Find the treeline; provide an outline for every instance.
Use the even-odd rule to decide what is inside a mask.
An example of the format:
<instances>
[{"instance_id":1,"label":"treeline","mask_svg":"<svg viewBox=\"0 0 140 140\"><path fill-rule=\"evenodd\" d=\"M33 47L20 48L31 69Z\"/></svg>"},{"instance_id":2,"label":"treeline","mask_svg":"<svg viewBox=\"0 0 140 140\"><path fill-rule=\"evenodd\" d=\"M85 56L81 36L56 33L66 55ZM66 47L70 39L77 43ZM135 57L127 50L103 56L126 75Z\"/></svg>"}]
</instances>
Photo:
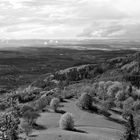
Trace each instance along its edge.
<instances>
[{"instance_id":1,"label":"treeline","mask_svg":"<svg viewBox=\"0 0 140 140\"><path fill-rule=\"evenodd\" d=\"M78 81L84 79L91 79L98 75L98 74L102 74L104 71L102 67L98 65L95 65L92 64L88 65L83 65L85 66L71 68L63 71L59 71L54 74L54 78L57 80L62 81Z\"/></svg>"}]
</instances>

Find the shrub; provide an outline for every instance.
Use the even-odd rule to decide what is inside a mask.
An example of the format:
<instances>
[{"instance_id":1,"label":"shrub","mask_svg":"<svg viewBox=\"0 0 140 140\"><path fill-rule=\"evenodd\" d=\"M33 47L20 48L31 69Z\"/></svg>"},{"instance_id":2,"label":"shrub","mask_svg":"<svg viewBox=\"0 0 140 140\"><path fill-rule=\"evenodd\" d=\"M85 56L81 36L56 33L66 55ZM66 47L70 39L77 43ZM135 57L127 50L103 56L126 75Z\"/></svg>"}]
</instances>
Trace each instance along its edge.
<instances>
[{"instance_id":1,"label":"shrub","mask_svg":"<svg viewBox=\"0 0 140 140\"><path fill-rule=\"evenodd\" d=\"M5 112L7 113L0 113L0 131L1 139L4 140L4 139L7 140L17 140L19 139L18 134L19 136L19 125L20 121L18 117L14 115L16 114L13 112L7 112L9 113Z\"/></svg>"},{"instance_id":2,"label":"shrub","mask_svg":"<svg viewBox=\"0 0 140 140\"><path fill-rule=\"evenodd\" d=\"M108 110L115 106L115 104L113 100L111 99L109 99L103 102L102 107L105 108L103 109L107 111Z\"/></svg>"},{"instance_id":3,"label":"shrub","mask_svg":"<svg viewBox=\"0 0 140 140\"><path fill-rule=\"evenodd\" d=\"M130 109L132 110L134 101L132 97L130 97L124 101L124 103L123 107L124 111Z\"/></svg>"},{"instance_id":4,"label":"shrub","mask_svg":"<svg viewBox=\"0 0 140 140\"><path fill-rule=\"evenodd\" d=\"M92 98L89 94L85 93L84 93L80 96L78 105L83 109L91 109L92 105Z\"/></svg>"},{"instance_id":5,"label":"shrub","mask_svg":"<svg viewBox=\"0 0 140 140\"><path fill-rule=\"evenodd\" d=\"M0 110L3 111L7 108L8 108L8 106L7 102L1 102L0 105Z\"/></svg>"},{"instance_id":6,"label":"shrub","mask_svg":"<svg viewBox=\"0 0 140 140\"><path fill-rule=\"evenodd\" d=\"M98 113L104 115L106 117L110 117L112 115L106 110L103 109L105 108L100 108L98 111Z\"/></svg>"},{"instance_id":7,"label":"shrub","mask_svg":"<svg viewBox=\"0 0 140 140\"><path fill-rule=\"evenodd\" d=\"M63 114L60 119L59 124L60 128L66 130L73 130L74 128L74 119L72 113L66 112L68 113Z\"/></svg>"},{"instance_id":8,"label":"shrub","mask_svg":"<svg viewBox=\"0 0 140 140\"><path fill-rule=\"evenodd\" d=\"M32 107L28 105L25 105L20 109L20 113L23 115L26 111L34 111L34 107L33 109Z\"/></svg>"},{"instance_id":9,"label":"shrub","mask_svg":"<svg viewBox=\"0 0 140 140\"><path fill-rule=\"evenodd\" d=\"M96 89L93 87L92 86L89 92L89 94L92 98L96 97Z\"/></svg>"},{"instance_id":10,"label":"shrub","mask_svg":"<svg viewBox=\"0 0 140 140\"><path fill-rule=\"evenodd\" d=\"M27 138L32 131L32 127L27 121L23 120L22 120L20 125L23 130L23 132L26 134Z\"/></svg>"},{"instance_id":11,"label":"shrub","mask_svg":"<svg viewBox=\"0 0 140 140\"><path fill-rule=\"evenodd\" d=\"M132 97L129 97L128 99L124 101L123 108L123 116L125 119L129 119L128 118L133 112L132 108L133 110L133 105L134 101Z\"/></svg>"},{"instance_id":12,"label":"shrub","mask_svg":"<svg viewBox=\"0 0 140 140\"><path fill-rule=\"evenodd\" d=\"M36 101L36 105L35 106L36 110L42 110L48 105L49 105L52 97L48 96L43 96L45 97L42 97Z\"/></svg>"},{"instance_id":13,"label":"shrub","mask_svg":"<svg viewBox=\"0 0 140 140\"><path fill-rule=\"evenodd\" d=\"M40 114L34 111L31 111L30 110L26 111L23 115L23 119L29 123L31 125L35 124L36 119L40 116Z\"/></svg>"},{"instance_id":14,"label":"shrub","mask_svg":"<svg viewBox=\"0 0 140 140\"><path fill-rule=\"evenodd\" d=\"M53 98L50 103L50 107L56 112L60 101L59 100L58 98Z\"/></svg>"},{"instance_id":15,"label":"shrub","mask_svg":"<svg viewBox=\"0 0 140 140\"><path fill-rule=\"evenodd\" d=\"M123 87L122 84L123 83L118 82L114 82L114 84L108 87L107 95L112 98L115 98L116 94L120 91L121 91Z\"/></svg>"},{"instance_id":16,"label":"shrub","mask_svg":"<svg viewBox=\"0 0 140 140\"><path fill-rule=\"evenodd\" d=\"M140 115L137 115L134 120L135 120L135 125L138 132L140 133Z\"/></svg>"},{"instance_id":17,"label":"shrub","mask_svg":"<svg viewBox=\"0 0 140 140\"><path fill-rule=\"evenodd\" d=\"M138 140L139 139L139 135L137 129L136 131L136 127L134 123L133 115L131 115L133 114L129 115L129 117L128 121L126 125L126 132L125 132L122 140Z\"/></svg>"},{"instance_id":18,"label":"shrub","mask_svg":"<svg viewBox=\"0 0 140 140\"><path fill-rule=\"evenodd\" d=\"M105 98L105 82L104 81L100 81L99 84L97 95L99 96L99 98L104 100Z\"/></svg>"},{"instance_id":19,"label":"shrub","mask_svg":"<svg viewBox=\"0 0 140 140\"><path fill-rule=\"evenodd\" d=\"M126 109L128 110L123 111L122 116L124 119L128 120L130 115L134 113L133 112L131 109Z\"/></svg>"},{"instance_id":20,"label":"shrub","mask_svg":"<svg viewBox=\"0 0 140 140\"><path fill-rule=\"evenodd\" d=\"M123 102L121 101L115 101L116 107L122 109L123 109Z\"/></svg>"},{"instance_id":21,"label":"shrub","mask_svg":"<svg viewBox=\"0 0 140 140\"><path fill-rule=\"evenodd\" d=\"M125 92L124 94L123 90L119 91L118 91L115 97L117 100L118 101L124 101L125 99Z\"/></svg>"},{"instance_id":22,"label":"shrub","mask_svg":"<svg viewBox=\"0 0 140 140\"><path fill-rule=\"evenodd\" d=\"M133 103L133 108L135 112L136 112L140 111L140 101L138 100Z\"/></svg>"}]
</instances>

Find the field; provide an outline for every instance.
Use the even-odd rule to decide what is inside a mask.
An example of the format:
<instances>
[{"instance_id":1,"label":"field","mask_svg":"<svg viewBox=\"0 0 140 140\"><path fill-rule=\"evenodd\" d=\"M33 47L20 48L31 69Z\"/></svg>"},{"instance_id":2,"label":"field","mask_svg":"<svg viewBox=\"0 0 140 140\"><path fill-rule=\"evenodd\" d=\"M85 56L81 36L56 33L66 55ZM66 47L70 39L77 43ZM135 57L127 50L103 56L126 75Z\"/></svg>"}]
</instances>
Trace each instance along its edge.
<instances>
[{"instance_id":1,"label":"field","mask_svg":"<svg viewBox=\"0 0 140 140\"><path fill-rule=\"evenodd\" d=\"M124 130L124 126L114 121L111 121L106 118L107 117L101 116L96 114L83 111L79 109L76 105L77 100L73 99L69 100L67 100L65 101L67 102L60 104L64 106L58 109L66 112L70 112L73 114L75 122L75 131L65 131L60 129L58 123L60 118L62 114L60 113L50 113L46 112L41 114L41 116L37 121L37 123L45 128L44 130L36 130L32 132L31 138L33 134L35 140L45 140L46 138L49 140L55 140L53 139L60 140L95 140L116 140L120 139ZM113 118L119 121L119 120L123 122L123 119L118 115L114 113L112 113L112 118Z\"/></svg>"}]
</instances>

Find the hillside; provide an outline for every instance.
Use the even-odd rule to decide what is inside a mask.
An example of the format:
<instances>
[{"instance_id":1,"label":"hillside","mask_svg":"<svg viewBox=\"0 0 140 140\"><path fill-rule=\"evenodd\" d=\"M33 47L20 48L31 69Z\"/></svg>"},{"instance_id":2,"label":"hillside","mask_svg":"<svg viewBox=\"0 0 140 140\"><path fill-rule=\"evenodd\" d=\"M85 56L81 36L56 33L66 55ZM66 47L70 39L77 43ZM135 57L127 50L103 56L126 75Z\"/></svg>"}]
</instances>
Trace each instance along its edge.
<instances>
[{"instance_id":1,"label":"hillside","mask_svg":"<svg viewBox=\"0 0 140 140\"><path fill-rule=\"evenodd\" d=\"M55 77L57 80L61 80L76 81L84 79L90 79L98 81L104 80L103 81L111 80L115 81L116 80L122 81L131 82L131 84L136 86L138 87L140 86L139 82L140 68L140 52L137 52L137 53L115 58L106 60L102 63L92 64L84 65L76 67L70 68L63 70L61 70L55 73Z\"/></svg>"},{"instance_id":2,"label":"hillside","mask_svg":"<svg viewBox=\"0 0 140 140\"><path fill-rule=\"evenodd\" d=\"M20 87L8 93L1 95L0 102L1 117L0 122L7 126L7 123L15 124L16 122L15 129L10 128L4 130L1 133L9 132L9 129L13 133L6 133L7 136L14 134L23 140L25 137L30 140L69 140L87 140L85 139L94 140L128 140L124 138L129 134L133 136L130 137L137 137L140 132L139 118L140 112L140 98L139 81L135 78L139 78L139 62L140 52L109 59L93 64L86 64L78 66L75 66L53 72L40 75L40 77L29 84ZM2 114L4 113L12 115L11 122L13 123L7 122L7 118ZM12 131L21 129L18 132ZM17 121L13 119L19 120L17 127ZM2 120L6 118L6 121ZM0 127L4 127L1 124Z\"/></svg>"},{"instance_id":3,"label":"hillside","mask_svg":"<svg viewBox=\"0 0 140 140\"><path fill-rule=\"evenodd\" d=\"M47 73L53 73L57 71L62 69L62 70L67 68L85 64L96 64L104 61L107 59L113 58L116 56L122 56L125 54L132 54L137 51L130 51L132 50L125 51L121 50L115 51L93 50L82 50L74 49L43 47L38 47L40 46L36 47L22 47L3 49L0 50L0 88L6 90L10 90L15 89L20 86L29 84L40 77L41 76L45 75ZM86 44L83 45L86 47Z\"/></svg>"}]
</instances>

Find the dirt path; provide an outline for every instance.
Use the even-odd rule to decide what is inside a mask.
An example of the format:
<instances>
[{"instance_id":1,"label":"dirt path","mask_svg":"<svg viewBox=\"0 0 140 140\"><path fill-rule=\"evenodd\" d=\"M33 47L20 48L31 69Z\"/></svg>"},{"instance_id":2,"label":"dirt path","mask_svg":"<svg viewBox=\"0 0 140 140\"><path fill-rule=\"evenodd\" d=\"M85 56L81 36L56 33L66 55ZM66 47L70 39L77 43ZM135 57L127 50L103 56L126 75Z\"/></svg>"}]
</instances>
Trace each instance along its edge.
<instances>
[{"instance_id":1,"label":"dirt path","mask_svg":"<svg viewBox=\"0 0 140 140\"><path fill-rule=\"evenodd\" d=\"M98 139L104 140L103 138L107 138L105 140L119 140L122 132L123 132L123 128L121 124L115 123L117 122L106 120L108 119L103 116L102 116L84 111L80 110L76 105L76 100L74 99L70 99L72 100L66 100L66 102L61 104L64 107L58 108L62 111L60 112L64 112L64 111L73 113L75 121L75 127L77 130L77 132L67 131L61 130L58 125L59 120L62 114L60 113L50 113L46 112L41 114L41 117L36 122L44 127L44 129L34 131L32 135L35 136L30 138L32 140L94 140L94 137L102 137Z\"/></svg>"}]
</instances>

